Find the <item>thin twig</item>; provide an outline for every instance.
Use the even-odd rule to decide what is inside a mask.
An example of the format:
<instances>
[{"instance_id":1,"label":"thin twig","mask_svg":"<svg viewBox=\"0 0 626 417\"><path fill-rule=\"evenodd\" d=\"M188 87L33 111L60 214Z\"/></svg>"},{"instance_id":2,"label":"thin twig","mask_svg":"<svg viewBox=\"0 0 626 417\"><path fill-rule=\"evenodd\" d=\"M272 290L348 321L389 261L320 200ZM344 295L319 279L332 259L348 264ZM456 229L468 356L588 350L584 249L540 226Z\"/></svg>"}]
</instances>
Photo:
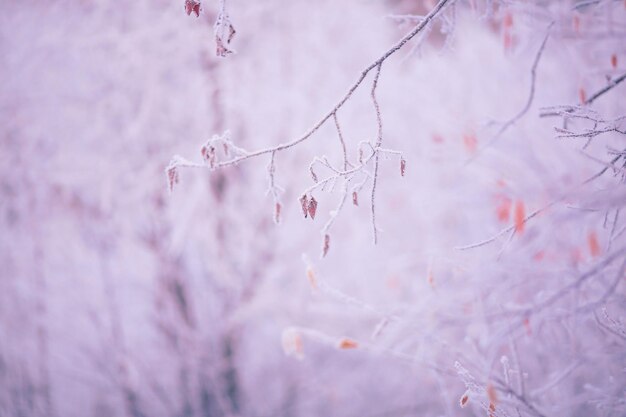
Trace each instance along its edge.
<instances>
[{"instance_id":1,"label":"thin twig","mask_svg":"<svg viewBox=\"0 0 626 417\"><path fill-rule=\"evenodd\" d=\"M371 92L371 96L373 101L376 114L378 129L375 156L373 180L371 199L371 215L373 230L373 239L375 245L377 242L377 230L375 212L375 197L379 164L379 153L377 149L382 145L382 123L379 105L375 94L382 63L377 66L377 70L374 79Z\"/></svg>"},{"instance_id":2,"label":"thin twig","mask_svg":"<svg viewBox=\"0 0 626 417\"><path fill-rule=\"evenodd\" d=\"M476 158L480 153L494 144L503 134L507 130L523 117L529 110L534 99L536 82L536 71L547 42L550 35L550 31L555 22L553 20L548 26L544 37L537 52L531 68L531 79L529 95L525 105L517 114L502 125L501 127L487 144L475 153L470 160L470 161Z\"/></svg>"},{"instance_id":3,"label":"thin twig","mask_svg":"<svg viewBox=\"0 0 626 417\"><path fill-rule=\"evenodd\" d=\"M586 100L585 99L584 105L588 105L592 103L597 99L609 91L614 88L619 84L626 79L626 72L619 77L610 82L609 84L594 94Z\"/></svg>"}]
</instances>

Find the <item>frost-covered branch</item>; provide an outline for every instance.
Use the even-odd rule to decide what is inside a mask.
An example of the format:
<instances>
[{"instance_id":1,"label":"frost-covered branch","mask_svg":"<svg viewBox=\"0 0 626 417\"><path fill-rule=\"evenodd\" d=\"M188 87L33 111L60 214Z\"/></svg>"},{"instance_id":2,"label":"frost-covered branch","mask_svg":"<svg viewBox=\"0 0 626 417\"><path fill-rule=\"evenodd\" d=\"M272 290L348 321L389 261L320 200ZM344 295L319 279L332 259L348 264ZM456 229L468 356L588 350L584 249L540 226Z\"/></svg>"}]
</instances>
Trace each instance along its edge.
<instances>
[{"instance_id":1,"label":"frost-covered branch","mask_svg":"<svg viewBox=\"0 0 626 417\"><path fill-rule=\"evenodd\" d=\"M364 170L366 164L373 159L373 165L371 203L371 213L374 241L377 242L378 230L376 224L376 216L375 201L380 152L383 138L381 114L380 107L375 93L381 71L382 64L430 24L439 16L446 5L455 0L440 0L434 7L412 30L378 58L364 69L353 84L331 110L302 135L294 140L274 146L252 151L235 148L237 152L231 156L225 151L223 159L210 147L208 159L203 153L206 164L198 164L176 155L166 169L170 189L178 180L177 168L184 167L207 167L212 170L219 169L235 165L245 160L268 154L272 154L272 160L276 154L294 147L310 139L326 122L332 118L337 129L344 156L343 171L336 170L326 161L315 158L312 164L319 163L334 171L336 175L317 183L315 172L311 170L315 185L304 192L307 202L314 201L307 195L314 189L320 186L324 186L340 177L346 176ZM371 72L374 73L371 92L372 101L376 116L377 128L376 140L374 144L370 144L371 153L365 161L359 158L360 165L350 169L345 150L346 146L338 120L338 112L347 103ZM224 0L220 3L222 11L218 16L215 28L231 27L224 9ZM401 172L404 176L405 161L401 158ZM327 247L328 235L324 234L325 247ZM219 40L224 38L216 36L219 51ZM306 208L305 215L310 211ZM212 139L219 141L224 139Z\"/></svg>"}]
</instances>

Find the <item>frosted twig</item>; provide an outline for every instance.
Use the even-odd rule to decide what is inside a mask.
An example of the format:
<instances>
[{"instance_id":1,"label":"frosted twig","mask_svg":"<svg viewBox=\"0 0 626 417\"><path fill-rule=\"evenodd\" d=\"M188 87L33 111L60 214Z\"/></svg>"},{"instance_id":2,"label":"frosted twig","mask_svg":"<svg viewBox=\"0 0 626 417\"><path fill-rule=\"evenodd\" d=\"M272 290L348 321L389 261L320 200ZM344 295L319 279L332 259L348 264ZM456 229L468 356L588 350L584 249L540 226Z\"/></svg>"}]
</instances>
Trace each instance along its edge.
<instances>
[{"instance_id":1,"label":"frosted twig","mask_svg":"<svg viewBox=\"0 0 626 417\"><path fill-rule=\"evenodd\" d=\"M583 107L591 104L600 97L608 92L614 88L626 79L626 72L620 76L612 80L609 84L592 95L583 102ZM544 117L559 116L563 114L558 111L549 111L541 113L540 117ZM579 106L563 106L563 112L568 113L574 112Z\"/></svg>"},{"instance_id":2,"label":"frosted twig","mask_svg":"<svg viewBox=\"0 0 626 417\"><path fill-rule=\"evenodd\" d=\"M371 216L373 231L373 239L375 245L377 242L377 232L378 232L376 224L375 207L375 199L379 162L379 154L377 150L382 143L382 123L379 105L375 94L382 63L377 66L377 70L374 79L371 92L371 96L373 101L376 114L378 129L375 151L375 157L373 178L371 200Z\"/></svg>"},{"instance_id":3,"label":"frosted twig","mask_svg":"<svg viewBox=\"0 0 626 417\"><path fill-rule=\"evenodd\" d=\"M351 165L348 161L346 145L343 136L341 127L339 123L337 114L336 111L333 115L334 120L335 124L342 150L344 166L344 170L348 170L348 165Z\"/></svg>"},{"instance_id":4,"label":"frosted twig","mask_svg":"<svg viewBox=\"0 0 626 417\"><path fill-rule=\"evenodd\" d=\"M347 198L348 190L348 184L352 177L350 177L345 179L341 194L340 201L336 209L331 211L330 216L328 220L322 229L321 233L324 240L322 252L322 257L326 256L329 248L329 243L330 237L329 232L330 228L333 224L344 205Z\"/></svg>"},{"instance_id":5,"label":"frosted twig","mask_svg":"<svg viewBox=\"0 0 626 417\"><path fill-rule=\"evenodd\" d=\"M282 208L280 201L280 193L283 192L282 188L275 184L275 151L271 155L270 165L269 163L268 167L268 171L269 183L268 193L272 195L274 203L274 220L277 225L280 221L280 217Z\"/></svg>"},{"instance_id":6,"label":"frosted twig","mask_svg":"<svg viewBox=\"0 0 626 417\"><path fill-rule=\"evenodd\" d=\"M619 84L626 79L626 73L625 73L613 80L606 86L595 93L587 99L585 100L584 105L588 105L592 103L597 99L606 93L614 88Z\"/></svg>"},{"instance_id":7,"label":"frosted twig","mask_svg":"<svg viewBox=\"0 0 626 417\"><path fill-rule=\"evenodd\" d=\"M395 14L388 14L387 18L398 21L401 23L407 22L418 22L422 21L425 17L420 15L402 14L403 15Z\"/></svg>"},{"instance_id":8,"label":"frosted twig","mask_svg":"<svg viewBox=\"0 0 626 417\"><path fill-rule=\"evenodd\" d=\"M589 130L581 133L577 133L571 132L561 129L556 128L554 129L558 132L562 134L555 137L559 138L587 138L591 139L601 134L606 133L614 132L626 135L626 131L622 131L616 127L607 127L607 128L596 130Z\"/></svg>"},{"instance_id":9,"label":"frosted twig","mask_svg":"<svg viewBox=\"0 0 626 417\"><path fill-rule=\"evenodd\" d=\"M216 45L216 55L220 57L225 57L234 52L233 50L228 48L236 33L235 29L231 22L228 14L226 10L226 0L219 0L219 9L216 20L214 24L214 33Z\"/></svg>"}]
</instances>

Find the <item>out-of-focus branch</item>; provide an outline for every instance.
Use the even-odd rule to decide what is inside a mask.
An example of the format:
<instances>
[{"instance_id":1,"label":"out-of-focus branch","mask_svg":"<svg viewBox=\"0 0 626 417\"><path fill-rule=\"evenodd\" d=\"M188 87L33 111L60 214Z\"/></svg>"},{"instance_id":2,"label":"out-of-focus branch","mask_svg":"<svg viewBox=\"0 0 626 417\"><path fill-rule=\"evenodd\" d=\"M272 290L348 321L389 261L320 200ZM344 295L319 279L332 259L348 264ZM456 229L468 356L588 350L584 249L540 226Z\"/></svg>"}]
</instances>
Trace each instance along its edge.
<instances>
[{"instance_id":1,"label":"out-of-focus branch","mask_svg":"<svg viewBox=\"0 0 626 417\"><path fill-rule=\"evenodd\" d=\"M518 121L528 112L534 99L536 86L536 71L550 34L551 29L555 22L553 21L548 25L545 35L535 56L531 69L531 79L529 95L525 105L516 115L504 123L488 143L474 154L469 161L470 162L478 156L481 152L490 147L504 134L504 132L514 125Z\"/></svg>"},{"instance_id":2,"label":"out-of-focus branch","mask_svg":"<svg viewBox=\"0 0 626 417\"><path fill-rule=\"evenodd\" d=\"M606 93L614 88L626 79L626 73L625 73L620 76L612 81L606 86L600 90L598 91L586 100L585 99L584 105L588 105L592 103L597 99Z\"/></svg>"},{"instance_id":3,"label":"out-of-focus branch","mask_svg":"<svg viewBox=\"0 0 626 417\"><path fill-rule=\"evenodd\" d=\"M623 156L622 154L618 154L601 170L581 183L570 189L554 200L541 208L534 211L522 219L521 223L525 224L539 214L543 212L567 198L570 194L579 188L589 183L603 175L609 168ZM461 250L469 250L487 245L495 241L502 236L509 232L514 233L518 224L513 224L503 229L496 234L484 240L464 246L459 246L454 249Z\"/></svg>"}]
</instances>

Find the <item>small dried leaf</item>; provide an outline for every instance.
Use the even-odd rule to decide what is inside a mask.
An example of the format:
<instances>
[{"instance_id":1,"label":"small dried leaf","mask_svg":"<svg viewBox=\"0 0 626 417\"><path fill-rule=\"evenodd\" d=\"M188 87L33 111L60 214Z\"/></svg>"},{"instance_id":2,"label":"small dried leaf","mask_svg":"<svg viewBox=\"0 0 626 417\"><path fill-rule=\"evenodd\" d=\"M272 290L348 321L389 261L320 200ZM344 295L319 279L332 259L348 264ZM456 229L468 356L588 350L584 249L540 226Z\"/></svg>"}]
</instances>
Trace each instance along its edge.
<instances>
[{"instance_id":1,"label":"small dried leaf","mask_svg":"<svg viewBox=\"0 0 626 417\"><path fill-rule=\"evenodd\" d=\"M575 32L579 32L580 30L580 18L578 15L574 15L572 20L573 28Z\"/></svg>"},{"instance_id":2,"label":"small dried leaf","mask_svg":"<svg viewBox=\"0 0 626 417\"><path fill-rule=\"evenodd\" d=\"M600 247L597 236L595 232L590 232L588 236L588 244L591 256L594 257L598 256L600 253Z\"/></svg>"},{"instance_id":3,"label":"small dried leaf","mask_svg":"<svg viewBox=\"0 0 626 417\"><path fill-rule=\"evenodd\" d=\"M308 267L306 273L309 283L313 289L317 289L318 287L317 280L314 272L312 268L310 267Z\"/></svg>"},{"instance_id":4,"label":"small dried leaf","mask_svg":"<svg viewBox=\"0 0 626 417\"><path fill-rule=\"evenodd\" d=\"M216 167L215 166L216 160L216 154L215 147L211 146L206 147L206 145L201 148L201 154L206 163L212 168Z\"/></svg>"},{"instance_id":5,"label":"small dried leaf","mask_svg":"<svg viewBox=\"0 0 626 417\"><path fill-rule=\"evenodd\" d=\"M586 93L584 89L582 88L580 88L579 91L579 95L580 103L583 104L586 102Z\"/></svg>"},{"instance_id":6,"label":"small dried leaf","mask_svg":"<svg viewBox=\"0 0 626 417\"><path fill-rule=\"evenodd\" d=\"M493 385L494 384L487 384L487 397L489 400L489 417L494 417L494 413L496 412L496 405L498 402L498 395L496 394L496 390Z\"/></svg>"},{"instance_id":7,"label":"small dried leaf","mask_svg":"<svg viewBox=\"0 0 626 417\"><path fill-rule=\"evenodd\" d=\"M466 406L469 400L469 395L466 391L466 394L465 392L461 398L460 397L459 403L462 408Z\"/></svg>"},{"instance_id":8,"label":"small dried leaf","mask_svg":"<svg viewBox=\"0 0 626 417\"><path fill-rule=\"evenodd\" d=\"M611 59L611 65L613 69L616 69L618 64L617 54L612 54Z\"/></svg>"},{"instance_id":9,"label":"small dried leaf","mask_svg":"<svg viewBox=\"0 0 626 417\"><path fill-rule=\"evenodd\" d=\"M358 206L358 193L355 191L353 191L352 195L352 199L353 205Z\"/></svg>"},{"instance_id":10,"label":"small dried leaf","mask_svg":"<svg viewBox=\"0 0 626 417\"><path fill-rule=\"evenodd\" d=\"M279 202L276 202L275 205L274 220L276 224L279 224L280 222L280 218L282 206L281 205Z\"/></svg>"},{"instance_id":11,"label":"small dried leaf","mask_svg":"<svg viewBox=\"0 0 626 417\"><path fill-rule=\"evenodd\" d=\"M200 2L199 2L192 0L186 0L185 3L185 10L188 16L189 15L193 12L197 16L195 17L199 17L200 11Z\"/></svg>"},{"instance_id":12,"label":"small dried leaf","mask_svg":"<svg viewBox=\"0 0 626 417\"><path fill-rule=\"evenodd\" d=\"M496 214L499 221L505 223L509 222L511 207L512 203L510 199L506 197L502 197L500 204L496 208Z\"/></svg>"},{"instance_id":13,"label":"small dried leaf","mask_svg":"<svg viewBox=\"0 0 626 417\"><path fill-rule=\"evenodd\" d=\"M490 411L495 412L497 402L498 402L496 390L495 388L492 384L488 384L487 389L487 395L490 403L489 408Z\"/></svg>"},{"instance_id":14,"label":"small dried leaf","mask_svg":"<svg viewBox=\"0 0 626 417\"><path fill-rule=\"evenodd\" d=\"M505 30L504 34L503 35L503 46L505 50L511 50L513 46L513 37L509 30Z\"/></svg>"},{"instance_id":15,"label":"small dried leaf","mask_svg":"<svg viewBox=\"0 0 626 417\"><path fill-rule=\"evenodd\" d=\"M430 288L435 288L434 276L431 269L428 271L427 280L428 284L432 287Z\"/></svg>"},{"instance_id":16,"label":"small dried leaf","mask_svg":"<svg viewBox=\"0 0 626 417\"><path fill-rule=\"evenodd\" d=\"M318 204L314 197L311 197L311 198L308 204L308 213L313 221L314 217L315 218L317 206Z\"/></svg>"},{"instance_id":17,"label":"small dried leaf","mask_svg":"<svg viewBox=\"0 0 626 417\"><path fill-rule=\"evenodd\" d=\"M306 194L304 195L302 195L302 196L299 201L300 201L304 216L306 219L308 216L308 206L309 204L308 199Z\"/></svg>"},{"instance_id":18,"label":"small dried leaf","mask_svg":"<svg viewBox=\"0 0 626 417\"><path fill-rule=\"evenodd\" d=\"M406 166L406 162L404 158L401 157L400 162L400 172L402 177L406 176L405 175Z\"/></svg>"},{"instance_id":19,"label":"small dried leaf","mask_svg":"<svg viewBox=\"0 0 626 417\"><path fill-rule=\"evenodd\" d=\"M528 317L527 317L523 319L523 324L526 330L528 336L530 336L532 334L532 330L530 325L530 321Z\"/></svg>"},{"instance_id":20,"label":"small dried leaf","mask_svg":"<svg viewBox=\"0 0 626 417\"><path fill-rule=\"evenodd\" d=\"M325 234L324 239L323 252L323 256L324 258L327 254L329 249L330 237L328 234Z\"/></svg>"},{"instance_id":21,"label":"small dried leaf","mask_svg":"<svg viewBox=\"0 0 626 417\"><path fill-rule=\"evenodd\" d=\"M355 341L351 339L347 338L343 338L339 341L338 345L339 349L354 349L358 348L358 343Z\"/></svg>"},{"instance_id":22,"label":"small dried leaf","mask_svg":"<svg viewBox=\"0 0 626 417\"><path fill-rule=\"evenodd\" d=\"M464 144L466 148L469 153L474 153L476 150L478 142L476 136L472 133L468 133L470 134L465 134L463 137Z\"/></svg>"},{"instance_id":23,"label":"small dried leaf","mask_svg":"<svg viewBox=\"0 0 626 417\"><path fill-rule=\"evenodd\" d=\"M507 12L504 17L503 22L503 26L508 29L512 28L513 24L513 18L511 13L509 12Z\"/></svg>"},{"instance_id":24,"label":"small dried leaf","mask_svg":"<svg viewBox=\"0 0 626 417\"><path fill-rule=\"evenodd\" d=\"M167 168L167 170L168 182L170 191L172 191L175 183L176 185L179 181L179 176L178 171L176 166L171 166Z\"/></svg>"}]
</instances>

